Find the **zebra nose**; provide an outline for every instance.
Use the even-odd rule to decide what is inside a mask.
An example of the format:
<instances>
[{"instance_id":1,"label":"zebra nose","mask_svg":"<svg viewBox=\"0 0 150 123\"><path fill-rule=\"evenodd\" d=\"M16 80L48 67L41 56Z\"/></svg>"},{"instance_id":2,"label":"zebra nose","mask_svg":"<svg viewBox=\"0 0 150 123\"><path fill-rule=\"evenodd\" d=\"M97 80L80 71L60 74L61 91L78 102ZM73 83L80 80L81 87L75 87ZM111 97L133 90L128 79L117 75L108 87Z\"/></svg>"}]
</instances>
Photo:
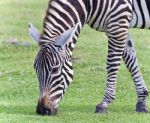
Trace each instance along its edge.
<instances>
[{"instance_id":1,"label":"zebra nose","mask_svg":"<svg viewBox=\"0 0 150 123\"><path fill-rule=\"evenodd\" d=\"M36 113L40 115L50 115L48 116L52 115L51 109L50 108L46 108L42 106L38 105L37 105L36 109Z\"/></svg>"},{"instance_id":2,"label":"zebra nose","mask_svg":"<svg viewBox=\"0 0 150 123\"><path fill-rule=\"evenodd\" d=\"M57 113L57 109L53 109L47 108L43 106L37 105L36 109L36 113L43 116L45 115L52 116L50 115L55 115Z\"/></svg>"}]
</instances>

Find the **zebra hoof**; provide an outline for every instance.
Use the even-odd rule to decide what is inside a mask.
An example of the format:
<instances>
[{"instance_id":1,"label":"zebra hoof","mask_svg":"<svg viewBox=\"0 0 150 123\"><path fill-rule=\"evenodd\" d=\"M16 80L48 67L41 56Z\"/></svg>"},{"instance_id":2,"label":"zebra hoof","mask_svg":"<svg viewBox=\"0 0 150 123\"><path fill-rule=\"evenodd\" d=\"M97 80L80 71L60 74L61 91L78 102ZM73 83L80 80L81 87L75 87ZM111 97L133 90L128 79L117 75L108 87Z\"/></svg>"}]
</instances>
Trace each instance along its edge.
<instances>
[{"instance_id":1,"label":"zebra hoof","mask_svg":"<svg viewBox=\"0 0 150 123\"><path fill-rule=\"evenodd\" d=\"M141 113L148 113L149 112L145 102L143 101L139 101L138 103L137 101L136 108L136 112Z\"/></svg>"},{"instance_id":2,"label":"zebra hoof","mask_svg":"<svg viewBox=\"0 0 150 123\"><path fill-rule=\"evenodd\" d=\"M96 108L95 113L101 114L105 114L108 113L108 107L106 107L101 104L97 105Z\"/></svg>"}]
</instances>

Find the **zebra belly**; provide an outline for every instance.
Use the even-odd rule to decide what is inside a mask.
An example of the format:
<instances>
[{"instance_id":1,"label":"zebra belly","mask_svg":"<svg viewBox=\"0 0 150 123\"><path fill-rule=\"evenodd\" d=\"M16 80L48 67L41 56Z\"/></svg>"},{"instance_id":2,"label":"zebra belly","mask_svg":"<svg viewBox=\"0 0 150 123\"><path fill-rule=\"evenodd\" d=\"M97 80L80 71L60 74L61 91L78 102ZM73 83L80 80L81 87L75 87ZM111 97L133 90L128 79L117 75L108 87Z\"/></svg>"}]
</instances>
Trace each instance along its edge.
<instances>
[{"instance_id":1,"label":"zebra belly","mask_svg":"<svg viewBox=\"0 0 150 123\"><path fill-rule=\"evenodd\" d=\"M91 28L101 32L105 32L106 31L106 27L98 25L95 25L94 27L87 23Z\"/></svg>"},{"instance_id":2,"label":"zebra belly","mask_svg":"<svg viewBox=\"0 0 150 123\"><path fill-rule=\"evenodd\" d=\"M88 18L87 24L92 28L98 31L102 31L102 32L106 31L106 25L109 18L109 16L108 16L110 13L112 5L112 2L114 2L114 0L90 0L91 5L92 7L89 15L90 15ZM105 7L106 6L108 7Z\"/></svg>"},{"instance_id":3,"label":"zebra belly","mask_svg":"<svg viewBox=\"0 0 150 123\"><path fill-rule=\"evenodd\" d=\"M131 21L130 26L132 28L150 28L150 1L148 0L133 0L133 17Z\"/></svg>"}]
</instances>

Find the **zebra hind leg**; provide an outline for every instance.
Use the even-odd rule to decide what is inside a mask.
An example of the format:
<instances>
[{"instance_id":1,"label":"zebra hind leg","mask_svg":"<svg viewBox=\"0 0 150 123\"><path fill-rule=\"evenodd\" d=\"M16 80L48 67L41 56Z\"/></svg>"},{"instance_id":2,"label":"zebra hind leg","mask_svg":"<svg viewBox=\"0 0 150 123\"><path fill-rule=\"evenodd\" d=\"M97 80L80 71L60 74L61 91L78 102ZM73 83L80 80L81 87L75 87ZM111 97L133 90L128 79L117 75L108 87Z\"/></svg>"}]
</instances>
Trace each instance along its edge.
<instances>
[{"instance_id":1,"label":"zebra hind leg","mask_svg":"<svg viewBox=\"0 0 150 123\"><path fill-rule=\"evenodd\" d=\"M138 64L138 59L137 61L136 53L134 47L133 41L130 35L128 35L128 41L126 43L125 48L123 54L123 59L126 65L126 66L131 74L134 81L135 87L137 92L138 98L135 111L138 112L146 112L144 113L148 112L148 110L146 102L148 94L148 91L143 78L140 71Z\"/></svg>"}]
</instances>

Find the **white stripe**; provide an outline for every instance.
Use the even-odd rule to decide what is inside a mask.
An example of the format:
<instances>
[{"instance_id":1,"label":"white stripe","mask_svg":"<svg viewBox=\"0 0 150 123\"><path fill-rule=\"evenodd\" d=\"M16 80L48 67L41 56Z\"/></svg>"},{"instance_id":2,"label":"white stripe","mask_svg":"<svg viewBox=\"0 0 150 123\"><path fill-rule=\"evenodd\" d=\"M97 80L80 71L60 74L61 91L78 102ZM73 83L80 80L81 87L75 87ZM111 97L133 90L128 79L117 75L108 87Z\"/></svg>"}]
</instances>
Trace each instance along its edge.
<instances>
[{"instance_id":1,"label":"white stripe","mask_svg":"<svg viewBox=\"0 0 150 123\"><path fill-rule=\"evenodd\" d=\"M67 21L63 19L57 12L53 10L54 11L49 11L50 13L62 22L69 28L71 26L66 22ZM60 24L57 23L55 19L53 22L55 22L53 23L60 27ZM52 20L52 16L51 18L48 18ZM65 31L63 28L62 29Z\"/></svg>"},{"instance_id":2,"label":"white stripe","mask_svg":"<svg viewBox=\"0 0 150 123\"><path fill-rule=\"evenodd\" d=\"M141 4L144 15L146 24L145 26L148 28L150 27L150 18L149 14L145 0L141 0Z\"/></svg>"},{"instance_id":3,"label":"white stripe","mask_svg":"<svg viewBox=\"0 0 150 123\"><path fill-rule=\"evenodd\" d=\"M71 17L73 16L70 16L69 12L62 8L62 6L61 6L57 3L54 4L56 5L52 5L56 8L57 5L57 8L59 8L59 12L60 11L66 15L71 21L73 24L74 26L75 24L75 20Z\"/></svg>"},{"instance_id":4,"label":"white stripe","mask_svg":"<svg viewBox=\"0 0 150 123\"><path fill-rule=\"evenodd\" d=\"M56 91L50 95L50 98L59 94L63 94L63 90L58 90Z\"/></svg>"},{"instance_id":5,"label":"white stripe","mask_svg":"<svg viewBox=\"0 0 150 123\"><path fill-rule=\"evenodd\" d=\"M79 2L81 6L83 11L84 11L85 17L85 22L87 19L87 13L86 6L83 2L83 0L78 0L78 2Z\"/></svg>"},{"instance_id":6,"label":"white stripe","mask_svg":"<svg viewBox=\"0 0 150 123\"><path fill-rule=\"evenodd\" d=\"M96 9L93 15L92 14L92 18L89 20L89 24L90 26L96 17L99 9L100 4L100 0L98 0L97 3Z\"/></svg>"},{"instance_id":7,"label":"white stripe","mask_svg":"<svg viewBox=\"0 0 150 123\"><path fill-rule=\"evenodd\" d=\"M72 79L70 76L68 76L67 72L63 69L62 68L62 72L66 75L67 79L69 82L73 80Z\"/></svg>"},{"instance_id":8,"label":"white stripe","mask_svg":"<svg viewBox=\"0 0 150 123\"><path fill-rule=\"evenodd\" d=\"M70 23L69 25L67 21L66 23L66 20L59 15L56 11L50 12L52 11L48 11L57 18L61 20L69 29L70 25ZM58 7L55 1L51 3L52 6L56 8Z\"/></svg>"},{"instance_id":9,"label":"white stripe","mask_svg":"<svg viewBox=\"0 0 150 123\"><path fill-rule=\"evenodd\" d=\"M48 27L49 25L49 29L50 28L54 30L60 34L61 34L60 30L56 29L52 24L47 21L46 23ZM53 23L58 25L55 20L50 16L48 16L48 17ZM60 28L63 30L64 30L61 26ZM58 27L59 27L60 26L58 26Z\"/></svg>"},{"instance_id":10,"label":"white stripe","mask_svg":"<svg viewBox=\"0 0 150 123\"><path fill-rule=\"evenodd\" d=\"M91 0L89 1L91 9L89 15L88 19L87 20L88 22L90 18L93 10L93 0Z\"/></svg>"},{"instance_id":11,"label":"white stripe","mask_svg":"<svg viewBox=\"0 0 150 123\"><path fill-rule=\"evenodd\" d=\"M80 14L76 11L75 7L66 0L62 0L61 2L67 5L71 8L72 8L72 9L74 12L77 18L79 25L80 29L82 26L81 21L79 15Z\"/></svg>"},{"instance_id":12,"label":"white stripe","mask_svg":"<svg viewBox=\"0 0 150 123\"><path fill-rule=\"evenodd\" d=\"M137 14L138 18L137 19L138 19L138 24L137 24L137 27L141 27L141 25L143 24L143 21L142 21L142 16L139 8L137 2L135 1L133 2L133 5L135 9L136 14ZM131 25L132 25L132 21L131 21ZM134 16L133 17L134 17ZM134 18L133 18L134 19Z\"/></svg>"}]
</instances>

